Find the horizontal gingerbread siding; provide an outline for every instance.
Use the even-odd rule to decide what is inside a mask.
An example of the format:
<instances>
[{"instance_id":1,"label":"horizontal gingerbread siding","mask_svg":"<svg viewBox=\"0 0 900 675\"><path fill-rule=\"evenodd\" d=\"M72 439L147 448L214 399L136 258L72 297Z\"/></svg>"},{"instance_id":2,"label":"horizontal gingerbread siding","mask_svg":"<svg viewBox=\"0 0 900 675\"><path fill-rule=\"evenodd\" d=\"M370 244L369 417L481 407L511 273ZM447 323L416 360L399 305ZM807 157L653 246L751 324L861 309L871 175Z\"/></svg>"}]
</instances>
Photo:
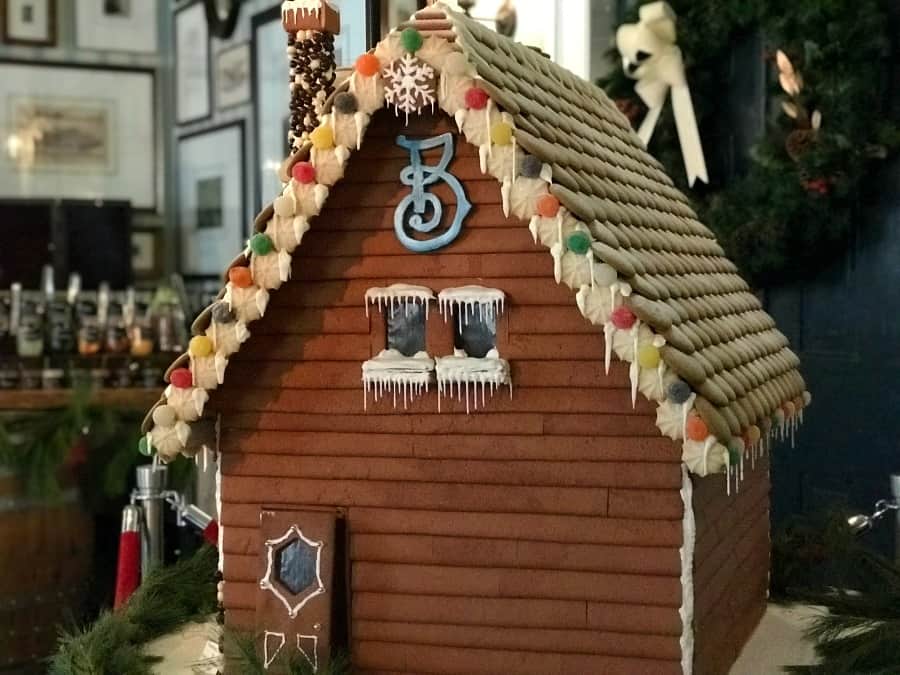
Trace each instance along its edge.
<instances>
[{"instance_id":1,"label":"horizontal gingerbread siding","mask_svg":"<svg viewBox=\"0 0 900 675\"><path fill-rule=\"evenodd\" d=\"M435 255L411 255L393 234L393 208L408 191L398 180L407 155L393 143L400 126L383 114L370 126L365 143L294 257L292 281L273 294L265 319L251 325L253 336L228 368L225 385L214 394L210 409L221 413L226 617L231 625L252 628L255 622L260 506L309 505L342 507L350 528L354 660L360 671L433 673L516 672L680 673L680 547L682 539L679 450L654 427L654 407L642 400L632 409L626 368L616 362L608 376L603 373L603 335L580 316L571 291L554 283L552 257L533 242L526 223L503 217L498 182L481 174L475 149L460 141L451 167L476 205L457 241ZM367 289L399 282L425 285L435 290L474 283L504 290L509 299L498 325L498 350L511 364L515 394L498 390L483 409L466 416L464 403L444 399L439 414L435 390L403 408L384 400L363 410L360 364L385 347L383 317L374 307L367 319L362 300ZM452 352L452 330L432 307L427 340L433 356ZM402 133L423 137L454 130L448 119L412 122ZM445 204L454 201L438 187Z\"/></svg>"},{"instance_id":2,"label":"horizontal gingerbread siding","mask_svg":"<svg viewBox=\"0 0 900 675\"><path fill-rule=\"evenodd\" d=\"M695 591L695 631L696 635L695 672L705 675L726 675L764 613L767 601L769 574L769 457L762 457L753 462L745 460L744 480L738 493L727 494L723 476L695 479L694 506L697 528L694 581Z\"/></svg>"}]
</instances>

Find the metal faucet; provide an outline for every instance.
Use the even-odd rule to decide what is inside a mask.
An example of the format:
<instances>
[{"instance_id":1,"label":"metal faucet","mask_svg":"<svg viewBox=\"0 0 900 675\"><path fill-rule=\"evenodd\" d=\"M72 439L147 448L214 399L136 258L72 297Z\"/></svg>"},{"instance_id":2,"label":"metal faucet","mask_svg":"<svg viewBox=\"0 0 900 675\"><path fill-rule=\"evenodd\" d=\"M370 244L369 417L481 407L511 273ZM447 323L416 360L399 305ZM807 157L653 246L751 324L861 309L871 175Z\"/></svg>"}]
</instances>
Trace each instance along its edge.
<instances>
[{"instance_id":1,"label":"metal faucet","mask_svg":"<svg viewBox=\"0 0 900 675\"><path fill-rule=\"evenodd\" d=\"M160 464L152 463L137 467L137 486L132 492L130 501L132 506L140 506L141 532L141 571L143 579L153 567L162 564L164 553L164 504L170 505L176 513L178 528L190 524L203 532L214 518L194 504L189 503L185 495L178 491L166 489L167 477L167 466Z\"/></svg>"},{"instance_id":2,"label":"metal faucet","mask_svg":"<svg viewBox=\"0 0 900 675\"><path fill-rule=\"evenodd\" d=\"M892 500L884 499L877 501L871 515L861 514L852 515L847 520L847 524L855 534L861 534L870 531L878 521L885 517L889 512L895 512L895 559L900 560L900 474L891 474L890 481Z\"/></svg>"}]
</instances>

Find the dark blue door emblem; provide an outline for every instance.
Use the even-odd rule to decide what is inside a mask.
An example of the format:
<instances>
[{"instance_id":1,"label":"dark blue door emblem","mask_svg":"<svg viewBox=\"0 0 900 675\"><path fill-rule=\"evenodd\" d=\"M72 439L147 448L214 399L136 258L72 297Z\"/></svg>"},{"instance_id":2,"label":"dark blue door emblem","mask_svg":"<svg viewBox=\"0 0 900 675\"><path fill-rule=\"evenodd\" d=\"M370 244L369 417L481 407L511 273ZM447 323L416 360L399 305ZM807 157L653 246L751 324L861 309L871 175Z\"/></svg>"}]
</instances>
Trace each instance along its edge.
<instances>
[{"instance_id":1,"label":"dark blue door emblem","mask_svg":"<svg viewBox=\"0 0 900 675\"><path fill-rule=\"evenodd\" d=\"M420 253L437 250L454 241L461 231L463 222L472 207L459 180L446 170L454 154L453 134L446 133L429 139L411 140L402 135L398 137L396 143L410 152L410 164L401 171L400 178L402 183L412 188L411 193L402 200L395 210L394 227L399 241L409 250ZM439 198L425 189L442 180L450 187L456 198L456 211L452 222L446 230L429 238L417 238L409 232L430 235L440 228L443 217L443 206ZM443 153L437 165L429 166L423 163L420 151L443 147Z\"/></svg>"}]
</instances>

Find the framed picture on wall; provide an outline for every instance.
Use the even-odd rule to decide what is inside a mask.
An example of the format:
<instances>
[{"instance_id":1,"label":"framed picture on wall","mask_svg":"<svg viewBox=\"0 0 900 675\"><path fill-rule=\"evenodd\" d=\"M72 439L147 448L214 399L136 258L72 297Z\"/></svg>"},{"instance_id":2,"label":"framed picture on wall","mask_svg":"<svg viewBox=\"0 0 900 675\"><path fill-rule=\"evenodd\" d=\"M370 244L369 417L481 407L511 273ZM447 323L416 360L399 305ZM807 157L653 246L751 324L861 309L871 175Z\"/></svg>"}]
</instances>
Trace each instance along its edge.
<instances>
[{"instance_id":1,"label":"framed picture on wall","mask_svg":"<svg viewBox=\"0 0 900 675\"><path fill-rule=\"evenodd\" d=\"M288 131L290 96L288 77L288 63L286 53L287 37L282 26L280 7L274 7L252 17L251 47L253 98L255 127L254 131L255 143L254 210L260 210L263 205L280 194L281 182L277 174L278 168L289 152L287 136Z\"/></svg>"},{"instance_id":2,"label":"framed picture on wall","mask_svg":"<svg viewBox=\"0 0 900 675\"><path fill-rule=\"evenodd\" d=\"M210 117L212 112L211 95L211 71L208 26L203 2L197 1L176 10L174 17L176 108L176 122L183 125Z\"/></svg>"},{"instance_id":3,"label":"framed picture on wall","mask_svg":"<svg viewBox=\"0 0 900 675\"><path fill-rule=\"evenodd\" d=\"M130 239L131 245L131 267L135 280L153 280L158 279L162 276L164 267L163 254L163 232L160 228L132 226Z\"/></svg>"},{"instance_id":4,"label":"framed picture on wall","mask_svg":"<svg viewBox=\"0 0 900 675\"><path fill-rule=\"evenodd\" d=\"M242 43L223 50L216 54L215 61L215 101L217 110L224 110L248 102L251 96L251 53L249 43Z\"/></svg>"},{"instance_id":5,"label":"framed picture on wall","mask_svg":"<svg viewBox=\"0 0 900 675\"><path fill-rule=\"evenodd\" d=\"M220 275L244 244L247 221L245 198L245 185L244 122L238 121L178 138L177 166L178 184L177 215L181 238L181 271L190 276L203 276Z\"/></svg>"},{"instance_id":6,"label":"framed picture on wall","mask_svg":"<svg viewBox=\"0 0 900 675\"><path fill-rule=\"evenodd\" d=\"M158 32L157 28L158 0L76 0L75 5L76 39L77 47L85 49L153 53L158 50Z\"/></svg>"},{"instance_id":7,"label":"framed picture on wall","mask_svg":"<svg viewBox=\"0 0 900 675\"><path fill-rule=\"evenodd\" d=\"M154 72L149 69L103 68L45 63L0 62L0 102L0 138L5 139L0 152L0 196L30 198L104 200L127 200L140 210L155 210L157 195L156 177L155 100Z\"/></svg>"},{"instance_id":8,"label":"framed picture on wall","mask_svg":"<svg viewBox=\"0 0 900 675\"><path fill-rule=\"evenodd\" d=\"M55 45L57 40L57 0L7 0L0 3L2 14L0 18L1 33L4 42L10 44L37 45L50 46Z\"/></svg>"},{"instance_id":9,"label":"framed picture on wall","mask_svg":"<svg viewBox=\"0 0 900 675\"><path fill-rule=\"evenodd\" d=\"M286 54L287 37L282 26L280 7L275 7L252 16L251 49L254 118L255 122L254 135L254 209L260 209L280 193L282 184L276 172L289 152L287 137L290 97L288 78L288 62ZM335 39L335 56L338 67L352 65L357 57L366 51L371 22L380 15L379 2L375 0L340 0L332 2L341 12L341 34Z\"/></svg>"}]
</instances>

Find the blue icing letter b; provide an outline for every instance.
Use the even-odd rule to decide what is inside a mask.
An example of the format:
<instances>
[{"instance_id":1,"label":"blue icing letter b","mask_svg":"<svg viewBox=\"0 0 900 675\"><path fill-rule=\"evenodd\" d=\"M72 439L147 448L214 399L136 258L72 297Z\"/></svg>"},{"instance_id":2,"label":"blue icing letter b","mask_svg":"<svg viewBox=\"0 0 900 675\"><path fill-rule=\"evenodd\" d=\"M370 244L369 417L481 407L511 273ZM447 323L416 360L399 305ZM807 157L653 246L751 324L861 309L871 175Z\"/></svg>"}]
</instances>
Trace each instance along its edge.
<instances>
[{"instance_id":1,"label":"blue icing letter b","mask_svg":"<svg viewBox=\"0 0 900 675\"><path fill-rule=\"evenodd\" d=\"M440 249L455 240L461 231L463 222L472 207L459 180L446 169L453 157L454 147L452 134L446 133L429 139L411 140L402 135L398 137L396 143L410 152L410 164L401 171L400 178L403 184L411 187L411 193L400 202L395 211L394 228L399 241L408 249L419 254ZM408 230L428 236L440 227L443 215L443 206L437 196L427 191L427 187L442 180L451 188L456 198L456 211L453 221L446 230L430 238L415 238ZM442 157L436 166L424 165L420 152L431 148L444 147Z\"/></svg>"}]
</instances>

